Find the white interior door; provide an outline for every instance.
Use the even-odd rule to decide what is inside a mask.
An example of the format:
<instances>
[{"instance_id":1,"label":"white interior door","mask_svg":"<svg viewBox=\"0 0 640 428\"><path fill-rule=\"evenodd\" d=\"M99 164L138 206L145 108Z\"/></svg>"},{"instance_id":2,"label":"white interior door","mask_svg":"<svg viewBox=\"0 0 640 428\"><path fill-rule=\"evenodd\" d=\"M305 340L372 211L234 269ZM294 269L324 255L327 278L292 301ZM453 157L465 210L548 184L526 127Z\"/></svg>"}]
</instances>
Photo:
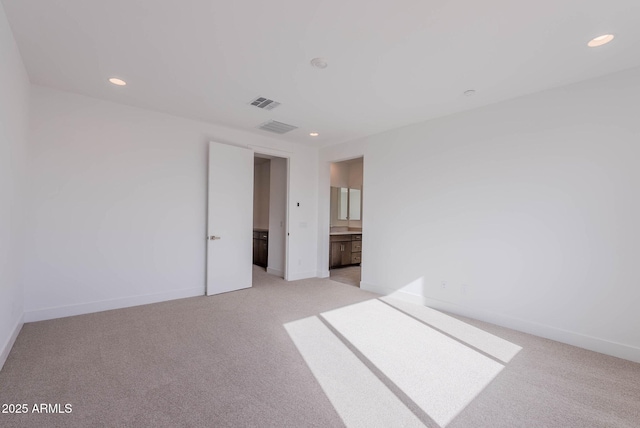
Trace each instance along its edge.
<instances>
[{"instance_id":1,"label":"white interior door","mask_svg":"<svg viewBox=\"0 0 640 428\"><path fill-rule=\"evenodd\" d=\"M208 208L207 263L207 280L206 295L212 295L252 287L252 246L253 214L253 183L254 153L250 149L218 143L210 142L209 147Z\"/></svg>"}]
</instances>

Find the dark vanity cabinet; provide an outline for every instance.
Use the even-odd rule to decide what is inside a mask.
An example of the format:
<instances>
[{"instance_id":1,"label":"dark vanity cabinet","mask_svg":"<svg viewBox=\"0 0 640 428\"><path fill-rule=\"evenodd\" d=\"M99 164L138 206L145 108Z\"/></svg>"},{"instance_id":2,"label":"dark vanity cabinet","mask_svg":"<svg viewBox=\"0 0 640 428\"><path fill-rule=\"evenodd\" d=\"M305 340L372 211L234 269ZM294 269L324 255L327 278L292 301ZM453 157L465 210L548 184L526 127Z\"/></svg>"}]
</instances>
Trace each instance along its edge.
<instances>
[{"instance_id":1,"label":"dark vanity cabinet","mask_svg":"<svg viewBox=\"0 0 640 428\"><path fill-rule=\"evenodd\" d=\"M253 231L253 264L266 268L267 268L268 256L268 231Z\"/></svg>"},{"instance_id":2,"label":"dark vanity cabinet","mask_svg":"<svg viewBox=\"0 0 640 428\"><path fill-rule=\"evenodd\" d=\"M361 262L362 234L341 234L339 235L330 235L330 269L345 266L360 264Z\"/></svg>"}]
</instances>

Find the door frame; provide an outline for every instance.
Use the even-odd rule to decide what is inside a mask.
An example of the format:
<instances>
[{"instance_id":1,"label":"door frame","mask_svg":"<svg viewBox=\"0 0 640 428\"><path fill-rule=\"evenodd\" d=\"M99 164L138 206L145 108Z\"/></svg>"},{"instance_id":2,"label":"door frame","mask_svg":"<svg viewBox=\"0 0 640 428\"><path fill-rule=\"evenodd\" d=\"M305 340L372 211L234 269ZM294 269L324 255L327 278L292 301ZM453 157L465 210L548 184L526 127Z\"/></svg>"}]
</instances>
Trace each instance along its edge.
<instances>
[{"instance_id":1,"label":"door frame","mask_svg":"<svg viewBox=\"0 0 640 428\"><path fill-rule=\"evenodd\" d=\"M259 154L282 158L286 160L286 183L285 198L286 202L285 215L285 239L284 280L288 282L290 275L289 269L290 267L290 253L289 244L290 230L289 226L290 214L290 174L292 157L291 152L254 145L248 144L236 144L225 142L215 141L220 143L245 148L253 151L254 155ZM207 168L205 178L205 216L204 235L208 237L208 191L209 169L209 141L215 140L208 140L206 146L207 148L205 156ZM204 284L203 295L207 296L207 273L208 241L205 241L204 264Z\"/></svg>"},{"instance_id":2,"label":"door frame","mask_svg":"<svg viewBox=\"0 0 640 428\"><path fill-rule=\"evenodd\" d=\"M292 159L291 152L254 145L246 145L254 151L254 157L256 154L276 157L285 159L286 163L286 178L285 201L285 222L284 226L285 232L285 238L284 243L285 247L284 266L284 280L289 282L290 274L289 269L291 265L290 262L290 252L289 245L290 229L289 225L290 217L290 172Z\"/></svg>"},{"instance_id":3,"label":"door frame","mask_svg":"<svg viewBox=\"0 0 640 428\"><path fill-rule=\"evenodd\" d=\"M285 252L284 259L284 267L283 276L285 281L289 280L289 245L289 214L290 208L289 204L290 198L290 170L291 156L286 152L273 149L269 149L258 146L250 146L254 151L254 155L262 155L284 159L286 164L285 169L286 173L285 204L285 213L284 230L285 234L284 239ZM268 266L268 259L267 261L267 268Z\"/></svg>"},{"instance_id":4,"label":"door frame","mask_svg":"<svg viewBox=\"0 0 640 428\"><path fill-rule=\"evenodd\" d=\"M330 260L329 256L330 246L330 226L331 222L330 201L331 179L331 164L355 159L359 158L363 158L363 189L366 178L365 154L361 152L357 152L347 156L335 157L331 156L321 157L320 162L319 187L318 191L319 199L319 236L318 247L319 251L318 255L319 265L318 267L319 277L326 278L330 276L329 268ZM365 210L365 196L363 190L361 198L361 207L363 214ZM361 272L364 273L365 267L361 264ZM361 279L360 288L362 288L362 279L365 275L361 274ZM363 230L364 232L364 214L362 217ZM362 252L364 253L364 239Z\"/></svg>"}]
</instances>

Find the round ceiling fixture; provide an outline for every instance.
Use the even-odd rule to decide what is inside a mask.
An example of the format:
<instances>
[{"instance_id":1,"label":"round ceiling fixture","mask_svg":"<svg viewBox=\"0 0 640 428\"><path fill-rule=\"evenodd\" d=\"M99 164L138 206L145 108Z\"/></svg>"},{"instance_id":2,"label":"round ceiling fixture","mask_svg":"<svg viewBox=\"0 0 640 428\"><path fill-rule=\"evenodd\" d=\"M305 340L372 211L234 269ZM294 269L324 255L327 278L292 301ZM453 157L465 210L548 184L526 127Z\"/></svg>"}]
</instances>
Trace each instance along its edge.
<instances>
[{"instance_id":1,"label":"round ceiling fixture","mask_svg":"<svg viewBox=\"0 0 640 428\"><path fill-rule=\"evenodd\" d=\"M310 134L309 135L313 137L315 137L319 136L319 133L317 132L310 132Z\"/></svg>"},{"instance_id":2,"label":"round ceiling fixture","mask_svg":"<svg viewBox=\"0 0 640 428\"><path fill-rule=\"evenodd\" d=\"M469 97L475 95L476 91L472 89L468 90L467 89L464 93L465 96Z\"/></svg>"},{"instance_id":3,"label":"round ceiling fixture","mask_svg":"<svg viewBox=\"0 0 640 428\"><path fill-rule=\"evenodd\" d=\"M594 38L588 42L588 46L591 47L598 47L606 44L610 42L614 39L615 36L611 34L605 34Z\"/></svg>"},{"instance_id":4,"label":"round ceiling fixture","mask_svg":"<svg viewBox=\"0 0 640 428\"><path fill-rule=\"evenodd\" d=\"M310 64L314 67L319 69L323 69L327 68L328 64L328 62L323 58L317 57L319 58L313 58L310 62Z\"/></svg>"},{"instance_id":5,"label":"round ceiling fixture","mask_svg":"<svg viewBox=\"0 0 640 428\"><path fill-rule=\"evenodd\" d=\"M115 85L120 86L125 86L127 83L123 80L118 78L112 77L113 78L109 78L109 82Z\"/></svg>"}]
</instances>

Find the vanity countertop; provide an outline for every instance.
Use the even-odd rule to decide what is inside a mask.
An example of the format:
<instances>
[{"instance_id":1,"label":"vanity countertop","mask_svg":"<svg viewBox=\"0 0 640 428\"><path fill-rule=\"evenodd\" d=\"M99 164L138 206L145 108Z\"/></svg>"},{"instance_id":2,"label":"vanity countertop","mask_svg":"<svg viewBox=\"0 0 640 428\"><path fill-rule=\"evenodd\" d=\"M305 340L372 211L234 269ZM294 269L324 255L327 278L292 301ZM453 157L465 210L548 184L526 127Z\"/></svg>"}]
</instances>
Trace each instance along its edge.
<instances>
[{"instance_id":1,"label":"vanity countertop","mask_svg":"<svg viewBox=\"0 0 640 428\"><path fill-rule=\"evenodd\" d=\"M331 231L330 236L345 235L362 234L362 231L343 231L341 232L332 232Z\"/></svg>"}]
</instances>

